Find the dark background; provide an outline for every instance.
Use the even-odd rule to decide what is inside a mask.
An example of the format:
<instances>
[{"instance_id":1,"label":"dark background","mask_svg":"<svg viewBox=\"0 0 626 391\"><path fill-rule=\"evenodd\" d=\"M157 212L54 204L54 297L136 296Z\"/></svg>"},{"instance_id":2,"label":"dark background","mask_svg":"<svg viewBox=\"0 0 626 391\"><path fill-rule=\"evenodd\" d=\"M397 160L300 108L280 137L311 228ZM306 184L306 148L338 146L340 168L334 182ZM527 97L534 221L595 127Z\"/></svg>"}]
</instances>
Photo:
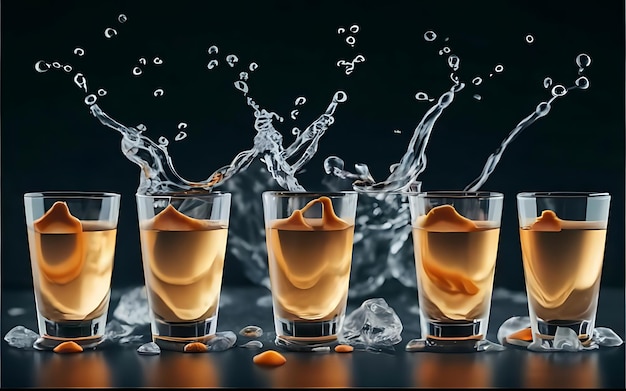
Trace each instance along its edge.
<instances>
[{"instance_id":1,"label":"dark background","mask_svg":"<svg viewBox=\"0 0 626 391\"><path fill-rule=\"evenodd\" d=\"M85 95L71 80L76 70L86 74L91 92L103 87L109 93L97 102L108 113L126 125L145 124L154 140L162 135L170 138L170 151L180 174L191 180L203 179L251 145L255 133L252 112L232 83L239 72L224 66L224 55L235 52L243 65L256 61L260 67L250 75L251 96L264 107L285 116L285 123L279 128L288 144L292 126L306 126L323 112L336 90L345 90L349 99L336 110L335 123L322 138L319 150L299 179L307 190L317 190L325 174L321 165L328 155L339 155L353 172L354 163L366 163L377 180L386 178L390 164L400 161L416 126L433 103L417 101L414 94L421 91L437 97L452 86L445 57L437 53L446 43L461 60L459 76L468 84L436 124L427 150L428 167L420 177L424 190L461 189L479 175L487 158L515 126L551 95L542 85L545 76L570 87L578 76L575 56L586 52L593 60L585 73L592 85L587 91L575 90L557 101L549 114L524 131L509 145L496 169L482 188L506 194L495 285L522 290L523 280L514 195L520 191L610 191L612 201L603 277L603 285L624 287L624 1L269 1L261 2L167 1L63 1L3 0L1 6L1 224L2 290L32 286L22 196L27 191L58 190L104 190L122 193L117 249L113 280L114 287L137 285L143 281L134 195L139 183L139 168L120 152L121 135L97 122L83 102ZM228 284L246 284L239 261L227 253L224 281ZM36 73L33 64L42 60L73 64L74 72ZM132 77L131 70L141 56L149 60L158 55L165 61L161 67L146 66L141 78ZM339 59L353 59L358 53L367 57L349 77L336 64ZM359 24L353 49L336 30ZM218 45L221 67L208 72L209 46ZM296 123L288 117L297 96L308 98ZM187 140L173 143L179 121L189 123ZM429 29L439 34L436 42L425 42L422 35ZM119 34L109 41L102 35L106 27L115 27ZM504 64L504 73L488 77L496 64ZM167 92L160 100L151 95L158 86ZM469 83L476 75L486 80L478 87ZM72 53L77 46L86 49L82 58ZM121 12L129 18L124 25L116 20ZM535 36L533 45L524 41L527 34Z\"/></svg>"}]
</instances>

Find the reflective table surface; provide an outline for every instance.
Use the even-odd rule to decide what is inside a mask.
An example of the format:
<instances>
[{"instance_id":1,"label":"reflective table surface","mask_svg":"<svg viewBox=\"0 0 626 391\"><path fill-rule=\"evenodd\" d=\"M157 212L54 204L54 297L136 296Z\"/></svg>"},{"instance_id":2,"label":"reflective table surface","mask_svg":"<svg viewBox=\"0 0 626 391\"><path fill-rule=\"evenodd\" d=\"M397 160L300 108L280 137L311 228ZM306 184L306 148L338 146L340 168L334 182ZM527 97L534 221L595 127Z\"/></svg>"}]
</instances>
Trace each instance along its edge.
<instances>
[{"instance_id":1,"label":"reflective table surface","mask_svg":"<svg viewBox=\"0 0 626 391\"><path fill-rule=\"evenodd\" d=\"M402 342L394 346L394 351L376 352L358 350L347 354L331 352L287 352L277 348L273 341L272 311L268 291L260 287L224 287L218 322L218 331L238 331L249 325L261 326L265 332L259 339L264 345L260 350L239 347L249 339L238 335L237 346L225 351L199 354L167 352L154 356L142 356L137 353L137 347L150 339L146 333L141 341L123 344L105 342L96 349L77 354L60 354L44 351L16 349L2 340L0 386L13 388L34 387L198 387L202 388L231 387L267 388L272 387L417 387L478 388L497 387L520 388L625 388L625 354L624 345L581 352L533 352L522 348L510 347L500 352L456 353L407 352L404 348L408 340L419 337L419 318L416 312L417 292L408 288L391 287L370 297L383 297L395 311L403 323ZM27 291L2 291L2 336L19 324L36 331L34 300L32 293ZM624 289L601 289L596 326L609 327L624 340ZM526 304L496 290L492 306L488 339L495 342L498 328L509 317L527 315ZM277 367L262 367L253 363L253 356L268 349L279 350L288 359L284 365ZM121 295L130 288L113 291L110 313L114 310ZM349 301L349 312L359 306L366 297ZM136 331L150 330L142 326Z\"/></svg>"}]
</instances>

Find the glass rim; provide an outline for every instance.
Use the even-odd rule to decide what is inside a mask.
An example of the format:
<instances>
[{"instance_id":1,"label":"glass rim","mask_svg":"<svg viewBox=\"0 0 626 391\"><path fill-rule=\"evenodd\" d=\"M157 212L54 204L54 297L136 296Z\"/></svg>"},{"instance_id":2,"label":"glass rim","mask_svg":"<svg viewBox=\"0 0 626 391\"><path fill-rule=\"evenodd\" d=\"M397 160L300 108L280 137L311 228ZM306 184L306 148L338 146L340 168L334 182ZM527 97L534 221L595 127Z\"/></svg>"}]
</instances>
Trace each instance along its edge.
<instances>
[{"instance_id":1,"label":"glass rim","mask_svg":"<svg viewBox=\"0 0 626 391\"><path fill-rule=\"evenodd\" d=\"M412 197L425 198L445 198L468 199L482 198L497 199L503 199L505 194L501 192L491 191L465 191L443 190L437 190L433 191L428 191L412 192L406 193Z\"/></svg>"},{"instance_id":2,"label":"glass rim","mask_svg":"<svg viewBox=\"0 0 626 391\"><path fill-rule=\"evenodd\" d=\"M591 197L596 198L611 198L610 193L606 192L582 191L525 191L517 194L517 199L530 198L587 198Z\"/></svg>"},{"instance_id":3,"label":"glass rim","mask_svg":"<svg viewBox=\"0 0 626 391\"><path fill-rule=\"evenodd\" d=\"M138 198L155 198L153 199L162 198L169 198L167 199L177 198L181 199L186 198L212 198L220 196L231 196L232 192L213 191L209 192L196 192L186 193L182 192L178 193L173 192L171 193L149 194L145 194L137 192L135 195Z\"/></svg>"},{"instance_id":4,"label":"glass rim","mask_svg":"<svg viewBox=\"0 0 626 391\"><path fill-rule=\"evenodd\" d=\"M56 198L79 199L89 198L96 199L117 198L121 198L121 194L119 193L103 191L71 191L50 191L28 192L24 194L24 198Z\"/></svg>"},{"instance_id":5,"label":"glass rim","mask_svg":"<svg viewBox=\"0 0 626 391\"><path fill-rule=\"evenodd\" d=\"M327 196L332 197L349 195L354 194L358 194L359 192L353 190L339 191L327 191L329 192L321 191L304 191L300 192L298 191L276 190L263 191L263 196L270 195L278 197L291 197L295 196L310 197L316 197Z\"/></svg>"}]
</instances>

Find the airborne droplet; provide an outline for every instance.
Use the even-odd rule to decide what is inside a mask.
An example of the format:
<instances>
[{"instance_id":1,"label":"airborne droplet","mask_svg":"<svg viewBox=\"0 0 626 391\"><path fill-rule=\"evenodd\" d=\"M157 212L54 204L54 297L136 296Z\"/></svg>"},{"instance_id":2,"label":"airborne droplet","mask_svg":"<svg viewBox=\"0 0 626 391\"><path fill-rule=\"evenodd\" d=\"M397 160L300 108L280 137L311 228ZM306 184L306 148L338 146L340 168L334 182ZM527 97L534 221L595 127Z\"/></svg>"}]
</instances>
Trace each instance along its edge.
<instances>
[{"instance_id":1,"label":"airborne droplet","mask_svg":"<svg viewBox=\"0 0 626 391\"><path fill-rule=\"evenodd\" d=\"M576 63L579 67L578 74L582 73L584 69L590 65L591 63L591 58L586 54L579 54L576 58Z\"/></svg>"},{"instance_id":2,"label":"airborne droplet","mask_svg":"<svg viewBox=\"0 0 626 391\"><path fill-rule=\"evenodd\" d=\"M164 90L159 88L160 89L156 89L153 93L154 96L156 97L160 97L164 95Z\"/></svg>"},{"instance_id":3,"label":"airborne droplet","mask_svg":"<svg viewBox=\"0 0 626 391\"><path fill-rule=\"evenodd\" d=\"M118 17L119 24L120 23L124 23L128 20L126 15L124 14L120 14Z\"/></svg>"},{"instance_id":4,"label":"airborne droplet","mask_svg":"<svg viewBox=\"0 0 626 391\"><path fill-rule=\"evenodd\" d=\"M586 89L588 88L590 84L588 79L586 77L582 76L583 77L579 77L575 82L575 84L578 88L582 89Z\"/></svg>"},{"instance_id":5,"label":"airborne droplet","mask_svg":"<svg viewBox=\"0 0 626 391\"><path fill-rule=\"evenodd\" d=\"M455 55L450 55L448 58L448 63L449 67L455 71L459 69L460 61L459 57Z\"/></svg>"},{"instance_id":6,"label":"airborne droplet","mask_svg":"<svg viewBox=\"0 0 626 391\"><path fill-rule=\"evenodd\" d=\"M481 100L482 98L479 94L475 94L474 96L473 94L473 98L477 100Z\"/></svg>"},{"instance_id":7,"label":"airborne droplet","mask_svg":"<svg viewBox=\"0 0 626 391\"><path fill-rule=\"evenodd\" d=\"M298 114L299 114L299 111L296 109L295 109L291 111L291 117L294 121L296 119Z\"/></svg>"},{"instance_id":8,"label":"airborne droplet","mask_svg":"<svg viewBox=\"0 0 626 391\"><path fill-rule=\"evenodd\" d=\"M499 64L495 66L494 71L497 73L501 73L504 69L503 65L501 64Z\"/></svg>"},{"instance_id":9,"label":"airborne droplet","mask_svg":"<svg viewBox=\"0 0 626 391\"><path fill-rule=\"evenodd\" d=\"M294 104L295 106L304 105L302 104L306 103L306 98L304 97L297 97Z\"/></svg>"},{"instance_id":10,"label":"airborne droplet","mask_svg":"<svg viewBox=\"0 0 626 391\"><path fill-rule=\"evenodd\" d=\"M133 75L138 76L142 74L142 72L141 68L137 67L134 67L132 71Z\"/></svg>"},{"instance_id":11,"label":"airborne droplet","mask_svg":"<svg viewBox=\"0 0 626 391\"><path fill-rule=\"evenodd\" d=\"M333 99L333 101L340 103L341 103L345 102L348 98L346 93L343 91L338 91L334 94Z\"/></svg>"},{"instance_id":12,"label":"airborne droplet","mask_svg":"<svg viewBox=\"0 0 626 391\"><path fill-rule=\"evenodd\" d=\"M83 75L82 73L77 73L74 77L74 81L77 86L87 92L87 83L86 79Z\"/></svg>"},{"instance_id":13,"label":"airborne droplet","mask_svg":"<svg viewBox=\"0 0 626 391\"><path fill-rule=\"evenodd\" d=\"M79 47L78 47L74 49L73 53L79 56L83 56L85 54L85 50Z\"/></svg>"},{"instance_id":14,"label":"airborne droplet","mask_svg":"<svg viewBox=\"0 0 626 391\"><path fill-rule=\"evenodd\" d=\"M445 47L442 49L443 53L449 54L451 51L451 49L450 48L446 46L447 47Z\"/></svg>"},{"instance_id":15,"label":"airborne droplet","mask_svg":"<svg viewBox=\"0 0 626 391\"><path fill-rule=\"evenodd\" d=\"M64 65L63 67L64 71L68 73L72 71L72 66L68 64L69 65Z\"/></svg>"},{"instance_id":16,"label":"airborne droplet","mask_svg":"<svg viewBox=\"0 0 626 391\"><path fill-rule=\"evenodd\" d=\"M241 71L243 72L240 72L239 76L240 80L244 80L244 81L248 80L249 76L247 72Z\"/></svg>"},{"instance_id":17,"label":"airborne droplet","mask_svg":"<svg viewBox=\"0 0 626 391\"><path fill-rule=\"evenodd\" d=\"M535 112L541 117L547 115L549 112L551 107L549 103L547 102L541 102L536 108Z\"/></svg>"},{"instance_id":18,"label":"airborne droplet","mask_svg":"<svg viewBox=\"0 0 626 391\"><path fill-rule=\"evenodd\" d=\"M347 42L350 46L354 46L356 42L356 39L352 36L348 36L346 39L346 44Z\"/></svg>"},{"instance_id":19,"label":"airborne droplet","mask_svg":"<svg viewBox=\"0 0 626 391\"><path fill-rule=\"evenodd\" d=\"M162 136L158 139L159 144L162 146L167 146L169 144L169 140L166 137Z\"/></svg>"},{"instance_id":20,"label":"airborne droplet","mask_svg":"<svg viewBox=\"0 0 626 391\"><path fill-rule=\"evenodd\" d=\"M180 131L175 137L175 141L179 141L185 139L187 137L187 133L183 131Z\"/></svg>"},{"instance_id":21,"label":"airborne droplet","mask_svg":"<svg viewBox=\"0 0 626 391\"><path fill-rule=\"evenodd\" d=\"M552 79L550 77L546 77L543 81L543 85L546 89L550 87L552 84Z\"/></svg>"},{"instance_id":22,"label":"airborne droplet","mask_svg":"<svg viewBox=\"0 0 626 391\"><path fill-rule=\"evenodd\" d=\"M163 64L163 60L161 58L157 57L156 56L153 60L153 62L155 65L159 65Z\"/></svg>"},{"instance_id":23,"label":"airborne droplet","mask_svg":"<svg viewBox=\"0 0 626 391\"><path fill-rule=\"evenodd\" d=\"M179 130L186 129L188 127L187 123L183 122L180 122L177 127Z\"/></svg>"},{"instance_id":24,"label":"airborne droplet","mask_svg":"<svg viewBox=\"0 0 626 391\"><path fill-rule=\"evenodd\" d=\"M352 25L350 28L350 32L355 33L359 32L360 28L358 25Z\"/></svg>"},{"instance_id":25,"label":"airborne droplet","mask_svg":"<svg viewBox=\"0 0 626 391\"><path fill-rule=\"evenodd\" d=\"M401 130L397 129L396 129L392 131L394 132L393 133L397 134L401 134Z\"/></svg>"},{"instance_id":26,"label":"airborne droplet","mask_svg":"<svg viewBox=\"0 0 626 391\"><path fill-rule=\"evenodd\" d=\"M218 52L219 51L217 46L213 45L208 49L208 53L211 54L217 54Z\"/></svg>"},{"instance_id":27,"label":"airborne droplet","mask_svg":"<svg viewBox=\"0 0 626 391\"><path fill-rule=\"evenodd\" d=\"M147 60L146 59L142 57L143 58L141 58L138 60L141 65L145 65L147 64Z\"/></svg>"},{"instance_id":28,"label":"airborne droplet","mask_svg":"<svg viewBox=\"0 0 626 391\"><path fill-rule=\"evenodd\" d=\"M115 29L108 27L110 28L105 29L104 33L105 37L110 39L111 38L116 35L117 35L117 31Z\"/></svg>"},{"instance_id":29,"label":"airborne droplet","mask_svg":"<svg viewBox=\"0 0 626 391\"><path fill-rule=\"evenodd\" d=\"M88 105L94 105L97 100L97 99L96 95L92 94L89 94L89 95L85 97L84 102Z\"/></svg>"},{"instance_id":30,"label":"airborne droplet","mask_svg":"<svg viewBox=\"0 0 626 391\"><path fill-rule=\"evenodd\" d=\"M427 94L423 92L418 92L415 96L416 99L421 101L424 100L428 100L429 98Z\"/></svg>"},{"instance_id":31,"label":"airborne droplet","mask_svg":"<svg viewBox=\"0 0 626 391\"><path fill-rule=\"evenodd\" d=\"M107 91L103 89L99 89L97 92L99 96L105 96L107 93Z\"/></svg>"},{"instance_id":32,"label":"airborne droplet","mask_svg":"<svg viewBox=\"0 0 626 391\"><path fill-rule=\"evenodd\" d=\"M481 77L475 77L472 81L473 84L476 85L480 85L482 82L483 81Z\"/></svg>"},{"instance_id":33,"label":"airborne droplet","mask_svg":"<svg viewBox=\"0 0 626 391\"><path fill-rule=\"evenodd\" d=\"M258 64L254 62L252 62L249 66L249 70L251 71L255 71L258 67Z\"/></svg>"},{"instance_id":34,"label":"airborne droplet","mask_svg":"<svg viewBox=\"0 0 626 391\"><path fill-rule=\"evenodd\" d=\"M244 93L244 95L248 93L248 85L244 82L239 80L234 83L235 87L236 88Z\"/></svg>"},{"instance_id":35,"label":"airborne droplet","mask_svg":"<svg viewBox=\"0 0 626 391\"><path fill-rule=\"evenodd\" d=\"M345 28L341 27L339 27L337 31L338 34L342 34L346 31Z\"/></svg>"},{"instance_id":36,"label":"airborne droplet","mask_svg":"<svg viewBox=\"0 0 626 391\"><path fill-rule=\"evenodd\" d=\"M534 42L534 38L531 34L527 34L529 35L526 35L525 39L528 44L529 42L529 44Z\"/></svg>"},{"instance_id":37,"label":"airborne droplet","mask_svg":"<svg viewBox=\"0 0 626 391\"><path fill-rule=\"evenodd\" d=\"M59 69L61 68L61 64L58 62L53 62L52 65L54 68Z\"/></svg>"},{"instance_id":38,"label":"airborne droplet","mask_svg":"<svg viewBox=\"0 0 626 391\"><path fill-rule=\"evenodd\" d=\"M556 85L552 88L552 92L551 90L553 96L563 96L567 93L567 89L562 85Z\"/></svg>"},{"instance_id":39,"label":"airborne droplet","mask_svg":"<svg viewBox=\"0 0 626 391\"><path fill-rule=\"evenodd\" d=\"M218 64L218 60L214 59L208 62L207 67L209 69L211 69L215 68Z\"/></svg>"},{"instance_id":40,"label":"airborne droplet","mask_svg":"<svg viewBox=\"0 0 626 391\"><path fill-rule=\"evenodd\" d=\"M232 54L231 54L226 57L226 61L227 61L230 67L234 67L237 62L238 62L238 58L236 55Z\"/></svg>"},{"instance_id":41,"label":"airborne droplet","mask_svg":"<svg viewBox=\"0 0 626 391\"><path fill-rule=\"evenodd\" d=\"M425 40L431 42L435 40L437 36L435 32L430 30L426 32L425 31L424 38Z\"/></svg>"},{"instance_id":42,"label":"airborne droplet","mask_svg":"<svg viewBox=\"0 0 626 391\"><path fill-rule=\"evenodd\" d=\"M36 63L35 64L35 70L40 73L42 73L48 71L50 68L50 64L45 62L44 60L40 60Z\"/></svg>"},{"instance_id":43,"label":"airborne droplet","mask_svg":"<svg viewBox=\"0 0 626 391\"><path fill-rule=\"evenodd\" d=\"M146 130L147 129L146 125L142 124L140 124L136 126L136 129L142 132Z\"/></svg>"}]
</instances>

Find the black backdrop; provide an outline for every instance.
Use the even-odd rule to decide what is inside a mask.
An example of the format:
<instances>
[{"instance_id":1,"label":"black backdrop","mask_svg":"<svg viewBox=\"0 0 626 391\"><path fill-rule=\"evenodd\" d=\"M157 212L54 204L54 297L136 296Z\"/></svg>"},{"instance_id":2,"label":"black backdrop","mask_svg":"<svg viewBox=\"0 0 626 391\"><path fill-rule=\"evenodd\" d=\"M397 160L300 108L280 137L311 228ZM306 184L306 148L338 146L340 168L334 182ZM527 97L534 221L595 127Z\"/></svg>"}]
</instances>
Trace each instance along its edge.
<instances>
[{"instance_id":1,"label":"black backdrop","mask_svg":"<svg viewBox=\"0 0 626 391\"><path fill-rule=\"evenodd\" d=\"M366 162L377 180L387 177L389 165L402 158L414 129L431 104L414 99L421 90L437 97L451 86L448 66L438 50L447 44L461 60L460 76L467 82L480 75L486 81L479 86L468 85L436 124L427 151L428 167L420 177L426 190L463 188L479 174L486 159L513 128L550 94L541 84L546 76L569 87L577 77L576 55L587 52L593 62L585 72L592 85L587 91L575 90L555 103L550 113L520 134L509 146L483 189L505 192L505 205L495 285L516 289L524 289L515 206L515 193L527 190L609 191L613 196L603 278L603 285L624 286L624 2L618 1L309 1L222 2L208 1L109 1L105 2L4 0L1 4L1 127L2 288L30 287L31 281L22 197L26 191L53 190L108 190L123 194L113 286L137 285L143 281L134 197L140 169L121 154L119 134L97 122L82 101L85 94L72 83L72 76L79 68L87 77L91 91L102 87L109 93L98 101L104 110L125 124L147 124L149 136L174 138L179 121L189 124L187 141L169 145L177 170L188 179L201 180L253 143L252 113L232 84L234 74L223 65L215 73L207 70L209 46L218 45L222 62L227 53L236 53L243 65L255 61L260 65L250 79L251 94L261 105L284 115L283 137L290 139L289 113L297 96L306 96L297 125L307 125L322 112L336 90L346 91L349 100L337 110L335 123L323 136L319 150L299 179L308 190L316 190L324 176L322 162L328 155L340 155L351 169L355 163ZM227 284L248 283L237 260L228 255L224 279ZM34 63L42 60L73 64L75 72L35 72ZM161 67L145 66L142 77L132 77L131 70L141 56L149 60L159 55L165 62ZM366 59L348 76L336 64L339 59L351 59L362 53ZM338 34L338 27L348 28L356 23L360 28L353 48L345 42L346 34ZM436 43L425 42L423 35L429 29L439 34ZM119 35L107 40L103 33L106 27L115 27ZM157 86L167 92L160 100L151 96ZM502 73L489 77L496 63L505 66ZM72 52L79 46L87 53L80 58ZM123 25L117 19L122 12L129 18ZM524 39L529 33L535 38L531 45Z\"/></svg>"}]
</instances>

